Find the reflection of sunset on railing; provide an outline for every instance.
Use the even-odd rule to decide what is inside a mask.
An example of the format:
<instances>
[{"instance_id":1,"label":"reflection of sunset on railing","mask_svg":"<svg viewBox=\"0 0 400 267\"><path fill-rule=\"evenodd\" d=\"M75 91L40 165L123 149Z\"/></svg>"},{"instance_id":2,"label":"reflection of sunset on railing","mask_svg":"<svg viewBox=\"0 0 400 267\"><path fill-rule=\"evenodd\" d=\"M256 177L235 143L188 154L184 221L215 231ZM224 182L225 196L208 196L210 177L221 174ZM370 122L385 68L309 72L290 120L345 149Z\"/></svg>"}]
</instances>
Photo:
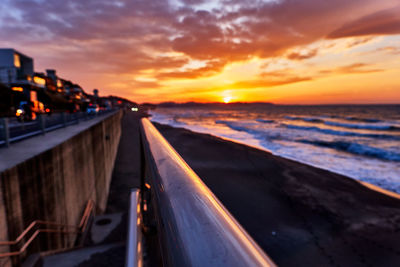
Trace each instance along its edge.
<instances>
[{"instance_id":1,"label":"reflection of sunset on railing","mask_svg":"<svg viewBox=\"0 0 400 267\"><path fill-rule=\"evenodd\" d=\"M159 229L166 232L161 242L169 249L162 252L164 257L173 265L179 262L191 265L211 264L216 266L220 264L228 265L235 264L242 266L275 266L275 264L248 234L184 160L162 136L147 118L141 120L141 133L147 167L150 176L147 180L153 184L155 197L152 204L159 206L160 212L157 216L160 220L158 225L171 224L165 229ZM191 239L196 238L196 245Z\"/></svg>"}]
</instances>

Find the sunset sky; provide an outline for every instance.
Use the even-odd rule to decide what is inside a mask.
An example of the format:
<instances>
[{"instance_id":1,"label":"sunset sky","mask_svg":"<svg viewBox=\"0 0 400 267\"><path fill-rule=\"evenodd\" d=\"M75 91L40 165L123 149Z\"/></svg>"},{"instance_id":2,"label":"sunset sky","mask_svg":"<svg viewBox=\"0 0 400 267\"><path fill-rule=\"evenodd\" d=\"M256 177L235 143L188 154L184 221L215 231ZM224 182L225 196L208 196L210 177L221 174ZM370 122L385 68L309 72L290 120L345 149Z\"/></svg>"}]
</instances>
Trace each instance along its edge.
<instances>
[{"instance_id":1,"label":"sunset sky","mask_svg":"<svg viewBox=\"0 0 400 267\"><path fill-rule=\"evenodd\" d=\"M263 101L285 104L368 103L400 103L400 0L226 0L218 1L196 0L62 0L0 0L0 47L11 47L35 59L35 71L41 72L48 68L55 68L61 77L78 83L88 92L97 87L102 95L118 95L137 102L192 101Z\"/></svg>"}]
</instances>

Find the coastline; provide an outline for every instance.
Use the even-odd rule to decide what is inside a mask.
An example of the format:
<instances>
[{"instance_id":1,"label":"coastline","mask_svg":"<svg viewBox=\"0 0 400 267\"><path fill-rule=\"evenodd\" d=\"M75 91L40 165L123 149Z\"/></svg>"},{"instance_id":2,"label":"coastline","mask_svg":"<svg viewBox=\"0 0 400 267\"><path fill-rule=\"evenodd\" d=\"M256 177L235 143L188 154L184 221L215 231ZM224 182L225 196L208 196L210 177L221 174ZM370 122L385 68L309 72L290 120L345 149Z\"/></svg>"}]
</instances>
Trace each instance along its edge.
<instances>
[{"instance_id":1,"label":"coastline","mask_svg":"<svg viewBox=\"0 0 400 267\"><path fill-rule=\"evenodd\" d=\"M351 178L277 156L263 150L226 140L207 134L196 133L185 129L154 123L164 136L250 234L278 265L287 266L296 266L300 262L305 266L319 266L342 265L352 266L375 265L391 266L400 261L400 251L398 251L400 236L400 200L378 192Z\"/></svg>"},{"instance_id":2,"label":"coastline","mask_svg":"<svg viewBox=\"0 0 400 267\"><path fill-rule=\"evenodd\" d=\"M368 182L359 180L355 177L351 177L351 176L340 173L335 172L335 171L308 163L306 161L302 161L294 158L288 157L284 157L280 155L276 154L272 151L260 146L253 145L247 144L238 140L226 137L218 136L212 134L195 132L189 129L177 127L170 126L170 127L180 129L184 129L192 132L195 134L204 134L233 143L249 147L250 148L263 151L274 156L284 159L292 161L311 167L319 169L351 179L359 183L363 186L367 187L369 189L394 198L400 199L400 194L386 189ZM160 122L156 124L161 124ZM163 124L161 125L168 126Z\"/></svg>"},{"instance_id":3,"label":"coastline","mask_svg":"<svg viewBox=\"0 0 400 267\"><path fill-rule=\"evenodd\" d=\"M352 105L344 107L323 107L311 106L303 109L291 106L276 106L266 109L257 108L250 105L240 108L231 108L227 105L225 110L210 107L207 109L195 108L178 109L160 108L151 111L152 121L172 126L185 128L195 132L209 134L236 142L240 142L270 152L275 155L336 173L378 186L384 189L400 194L400 164L400 151L397 144L400 137L398 129L400 123L393 108L383 108L371 107L367 109Z\"/></svg>"}]
</instances>

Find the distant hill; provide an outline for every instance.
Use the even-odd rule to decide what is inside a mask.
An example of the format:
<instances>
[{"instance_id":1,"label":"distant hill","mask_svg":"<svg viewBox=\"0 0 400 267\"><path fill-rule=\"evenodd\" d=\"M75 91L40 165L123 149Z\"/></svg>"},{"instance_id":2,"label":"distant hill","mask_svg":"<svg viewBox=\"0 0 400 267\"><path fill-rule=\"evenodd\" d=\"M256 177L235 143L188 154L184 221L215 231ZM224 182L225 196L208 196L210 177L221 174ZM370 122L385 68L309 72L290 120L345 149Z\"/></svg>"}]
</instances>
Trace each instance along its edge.
<instances>
[{"instance_id":1,"label":"distant hill","mask_svg":"<svg viewBox=\"0 0 400 267\"><path fill-rule=\"evenodd\" d=\"M180 103L172 102L164 102L154 105L158 107L170 108L172 107L176 108L183 107L181 108L192 107L205 107L209 106L214 107L226 107L233 106L231 107L244 106L269 106L274 105L273 103L265 102L239 102L227 103L213 102L209 103L191 102Z\"/></svg>"}]
</instances>

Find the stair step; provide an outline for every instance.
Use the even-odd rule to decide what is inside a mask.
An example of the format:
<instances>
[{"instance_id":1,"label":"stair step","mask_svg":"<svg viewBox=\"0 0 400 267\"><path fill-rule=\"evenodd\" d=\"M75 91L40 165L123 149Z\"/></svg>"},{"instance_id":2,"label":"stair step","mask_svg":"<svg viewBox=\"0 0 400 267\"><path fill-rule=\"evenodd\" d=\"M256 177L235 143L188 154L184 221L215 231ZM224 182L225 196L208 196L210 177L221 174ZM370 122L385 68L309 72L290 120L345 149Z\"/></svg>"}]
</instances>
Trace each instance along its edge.
<instances>
[{"instance_id":1,"label":"stair step","mask_svg":"<svg viewBox=\"0 0 400 267\"><path fill-rule=\"evenodd\" d=\"M51 267L55 266L60 267L69 267L78 266L87 261L91 261L96 258L99 257L103 258L102 255L105 254L111 250L113 251L117 251L121 250L123 256L125 252L125 243L112 243L114 244L101 245L81 248L73 250L66 252L49 255L42 258L43 267ZM99 266L97 265L84 265L87 266ZM106 266L114 266L109 264Z\"/></svg>"}]
</instances>

